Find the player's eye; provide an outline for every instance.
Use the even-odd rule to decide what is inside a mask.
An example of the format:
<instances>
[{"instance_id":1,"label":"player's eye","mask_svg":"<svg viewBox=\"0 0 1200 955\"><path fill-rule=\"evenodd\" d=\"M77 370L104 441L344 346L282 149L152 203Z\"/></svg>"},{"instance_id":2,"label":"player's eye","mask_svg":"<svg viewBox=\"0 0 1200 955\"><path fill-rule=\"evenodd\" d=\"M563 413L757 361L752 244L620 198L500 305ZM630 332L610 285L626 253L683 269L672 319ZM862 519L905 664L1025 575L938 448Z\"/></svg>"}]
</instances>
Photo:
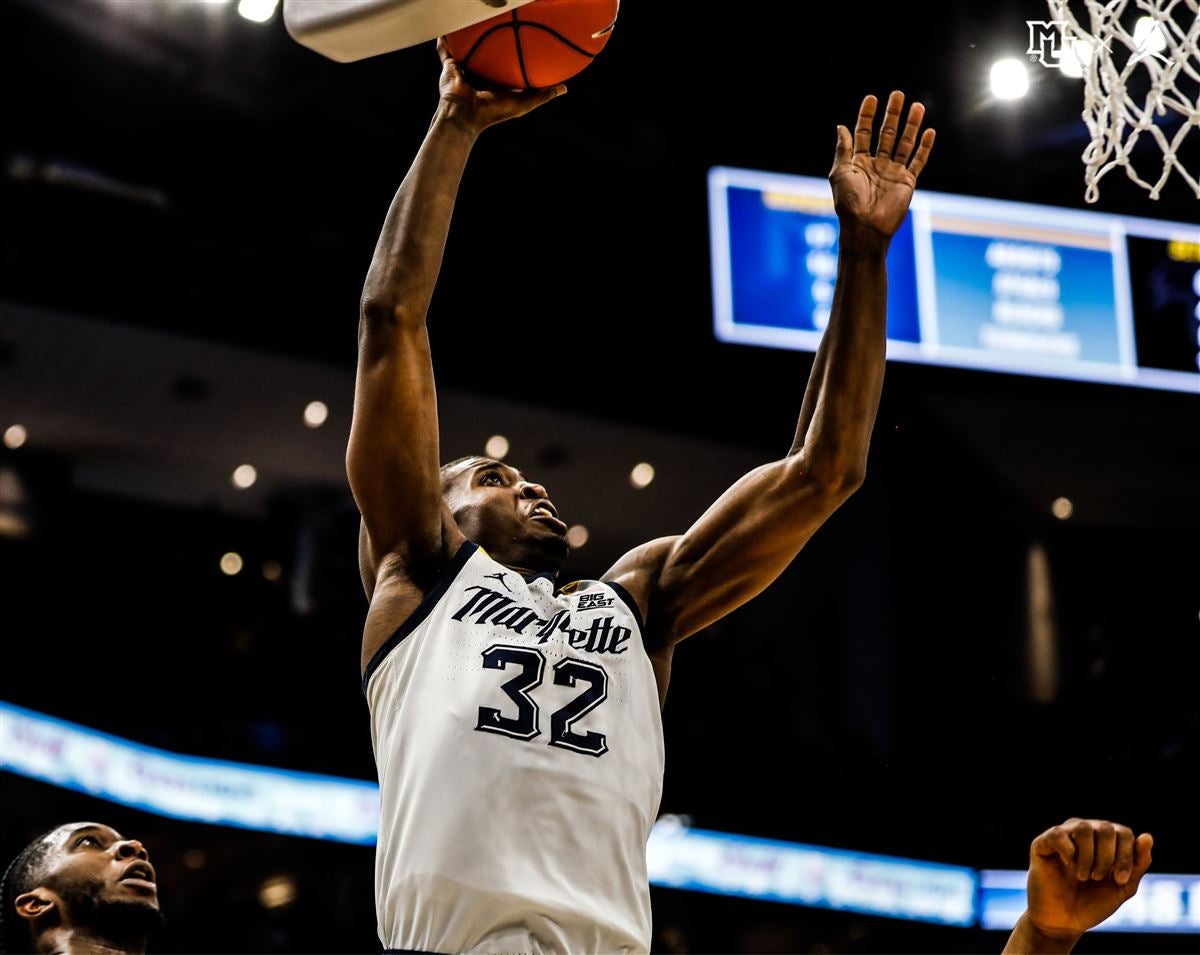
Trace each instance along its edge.
<instances>
[{"instance_id":1,"label":"player's eye","mask_svg":"<svg viewBox=\"0 0 1200 955\"><path fill-rule=\"evenodd\" d=\"M75 843L76 848L89 843L94 846L99 847L100 843L99 839L95 836L91 835L85 835L78 838Z\"/></svg>"},{"instance_id":2,"label":"player's eye","mask_svg":"<svg viewBox=\"0 0 1200 955\"><path fill-rule=\"evenodd\" d=\"M493 483L497 485L502 485L503 483L501 476L496 472L486 472L481 479L481 483Z\"/></svg>"}]
</instances>

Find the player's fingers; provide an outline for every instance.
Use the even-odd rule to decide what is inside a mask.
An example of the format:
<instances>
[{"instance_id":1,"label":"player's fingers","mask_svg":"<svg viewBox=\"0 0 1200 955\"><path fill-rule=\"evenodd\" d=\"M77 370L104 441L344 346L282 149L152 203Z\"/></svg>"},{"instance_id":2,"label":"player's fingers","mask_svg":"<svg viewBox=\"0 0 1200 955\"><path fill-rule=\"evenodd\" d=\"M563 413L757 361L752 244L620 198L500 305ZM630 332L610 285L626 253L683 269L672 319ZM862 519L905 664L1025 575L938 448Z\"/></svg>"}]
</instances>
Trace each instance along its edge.
<instances>
[{"instance_id":1,"label":"player's fingers","mask_svg":"<svg viewBox=\"0 0 1200 955\"><path fill-rule=\"evenodd\" d=\"M535 106L539 106L562 95L565 95L567 91L567 85L560 84L555 86L546 88L528 91L526 96L535 102Z\"/></svg>"},{"instance_id":2,"label":"player's fingers","mask_svg":"<svg viewBox=\"0 0 1200 955\"><path fill-rule=\"evenodd\" d=\"M853 153L853 141L849 130L844 126L839 124L836 128L836 134L837 140L835 152L835 166L839 164L850 160Z\"/></svg>"},{"instance_id":3,"label":"player's fingers","mask_svg":"<svg viewBox=\"0 0 1200 955\"><path fill-rule=\"evenodd\" d=\"M895 161L906 164L909 160L917 140L917 136L925 111L924 105L916 101L910 107L904 129L893 154Z\"/></svg>"},{"instance_id":4,"label":"player's fingers","mask_svg":"<svg viewBox=\"0 0 1200 955\"><path fill-rule=\"evenodd\" d=\"M1076 852L1075 869L1075 876L1080 882L1090 879L1095 851L1095 838L1093 828L1087 820L1077 819L1067 826L1069 835L1074 843Z\"/></svg>"},{"instance_id":5,"label":"player's fingers","mask_svg":"<svg viewBox=\"0 0 1200 955\"><path fill-rule=\"evenodd\" d=\"M877 155L888 157L892 156L904 101L904 95L899 91L892 91L888 98L878 144Z\"/></svg>"},{"instance_id":6,"label":"player's fingers","mask_svg":"<svg viewBox=\"0 0 1200 955\"><path fill-rule=\"evenodd\" d=\"M1046 858L1057 857L1068 871L1073 872L1076 853L1075 845L1071 838L1064 824L1050 828L1033 840L1031 847L1031 858L1036 857Z\"/></svg>"},{"instance_id":7,"label":"player's fingers","mask_svg":"<svg viewBox=\"0 0 1200 955\"><path fill-rule=\"evenodd\" d=\"M1116 825L1116 842L1113 877L1118 885L1124 885L1128 880L1133 868L1134 835L1129 827L1121 825Z\"/></svg>"},{"instance_id":8,"label":"player's fingers","mask_svg":"<svg viewBox=\"0 0 1200 955\"><path fill-rule=\"evenodd\" d=\"M935 140L935 130L931 128L925 130L921 138L919 147L908 166L909 170L915 177L919 176L927 161Z\"/></svg>"},{"instance_id":9,"label":"player's fingers","mask_svg":"<svg viewBox=\"0 0 1200 955\"><path fill-rule=\"evenodd\" d=\"M1094 822L1093 827L1095 850L1091 874L1091 880L1098 881L1107 878L1112 871L1115 860L1117 836L1115 827L1111 822L1100 820Z\"/></svg>"},{"instance_id":10,"label":"player's fingers","mask_svg":"<svg viewBox=\"0 0 1200 955\"><path fill-rule=\"evenodd\" d=\"M551 87L530 89L511 94L512 98L508 115L513 116L524 115L567 92L567 87L561 84Z\"/></svg>"},{"instance_id":11,"label":"player's fingers","mask_svg":"<svg viewBox=\"0 0 1200 955\"><path fill-rule=\"evenodd\" d=\"M877 98L872 94L868 94L862 101L855 128L853 150L854 154L864 153L869 155L871 147L871 135L877 103Z\"/></svg>"},{"instance_id":12,"label":"player's fingers","mask_svg":"<svg viewBox=\"0 0 1200 955\"><path fill-rule=\"evenodd\" d=\"M451 56L445 36L439 36L437 40L436 46L438 54L443 63L449 60L453 60L453 57Z\"/></svg>"},{"instance_id":13,"label":"player's fingers","mask_svg":"<svg viewBox=\"0 0 1200 955\"><path fill-rule=\"evenodd\" d=\"M1152 858L1153 837L1148 832L1138 835L1134 842L1133 865L1131 874L1126 886L1129 895L1135 893L1142 878L1151 864Z\"/></svg>"}]
</instances>

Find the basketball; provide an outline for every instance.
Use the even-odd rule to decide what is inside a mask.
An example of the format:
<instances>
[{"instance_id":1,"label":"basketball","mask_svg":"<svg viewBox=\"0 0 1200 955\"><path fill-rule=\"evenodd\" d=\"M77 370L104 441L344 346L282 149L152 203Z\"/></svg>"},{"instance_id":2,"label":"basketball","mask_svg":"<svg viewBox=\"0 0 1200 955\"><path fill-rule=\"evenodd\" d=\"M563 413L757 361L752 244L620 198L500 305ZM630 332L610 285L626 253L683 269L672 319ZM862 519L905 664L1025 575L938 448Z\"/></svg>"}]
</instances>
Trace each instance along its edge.
<instances>
[{"instance_id":1,"label":"basketball","mask_svg":"<svg viewBox=\"0 0 1200 955\"><path fill-rule=\"evenodd\" d=\"M607 43L616 20L620 0L534 0L522 7L447 35L448 48L461 67L475 76L500 87L516 89L549 87L562 82L586 68Z\"/></svg>"}]
</instances>

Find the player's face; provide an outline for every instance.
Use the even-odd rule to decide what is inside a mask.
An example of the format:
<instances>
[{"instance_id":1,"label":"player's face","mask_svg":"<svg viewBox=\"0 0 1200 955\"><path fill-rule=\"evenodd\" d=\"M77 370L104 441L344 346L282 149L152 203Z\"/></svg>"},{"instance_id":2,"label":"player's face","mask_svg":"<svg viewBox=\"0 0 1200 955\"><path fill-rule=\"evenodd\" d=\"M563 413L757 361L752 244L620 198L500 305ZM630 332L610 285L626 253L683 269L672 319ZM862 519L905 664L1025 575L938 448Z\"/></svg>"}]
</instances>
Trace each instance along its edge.
<instances>
[{"instance_id":1,"label":"player's face","mask_svg":"<svg viewBox=\"0 0 1200 955\"><path fill-rule=\"evenodd\" d=\"M567 554L566 527L543 486L529 481L517 470L498 461L482 459L469 463L454 479L447 495L447 504L464 535L478 543L500 562L537 570L548 569L557 571Z\"/></svg>"},{"instance_id":2,"label":"player's face","mask_svg":"<svg viewBox=\"0 0 1200 955\"><path fill-rule=\"evenodd\" d=\"M156 914L159 908L155 870L150 864L147 851L138 840L125 838L108 826L92 823L74 823L59 828L48 837L54 844L43 864L41 883L61 899L66 909L63 917L80 916L79 909L94 911L115 906L145 908Z\"/></svg>"}]
</instances>

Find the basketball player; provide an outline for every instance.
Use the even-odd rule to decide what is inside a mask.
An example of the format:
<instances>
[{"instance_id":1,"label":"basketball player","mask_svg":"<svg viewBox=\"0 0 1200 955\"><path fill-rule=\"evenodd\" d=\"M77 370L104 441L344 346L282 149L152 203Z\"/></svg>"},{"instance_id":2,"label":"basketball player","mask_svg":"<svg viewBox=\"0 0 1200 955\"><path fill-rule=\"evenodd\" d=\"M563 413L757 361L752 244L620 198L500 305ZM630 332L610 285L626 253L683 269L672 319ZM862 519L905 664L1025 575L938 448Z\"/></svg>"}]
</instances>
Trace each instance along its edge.
<instances>
[{"instance_id":1,"label":"basketball player","mask_svg":"<svg viewBox=\"0 0 1200 955\"><path fill-rule=\"evenodd\" d=\"M148 937L162 926L155 873L143 844L99 823L78 822L60 826L34 840L15 857L0 882L0 952L75 953L92 952L145 953Z\"/></svg>"},{"instance_id":2,"label":"basketball player","mask_svg":"<svg viewBox=\"0 0 1200 955\"><path fill-rule=\"evenodd\" d=\"M545 487L509 464L476 456L439 466L438 420L426 320L465 163L478 136L487 127L529 112L565 91L564 87L518 93L476 91L441 44L440 102L426 137L387 214L362 293L355 407L347 455L348 479L362 516L360 560L369 606L360 660L382 794L376 869L378 930L385 949L439 952L646 952L650 945L651 919L645 848L660 798L664 756L661 716L675 645L757 595L783 571L816 530L861 484L884 372L886 284L885 255L934 144L932 129L917 137L925 109L914 103L902 123L904 96L891 93L873 152L874 96L864 98L854 133L839 125L830 182L841 225L837 285L831 314L803 399L789 453L743 476L685 533L644 543L619 559L601 578L556 589L555 577L567 556L566 529Z\"/></svg>"},{"instance_id":3,"label":"basketball player","mask_svg":"<svg viewBox=\"0 0 1200 955\"><path fill-rule=\"evenodd\" d=\"M1135 837L1128 827L1102 820L1071 818L1037 836L1031 844L1026 909L1016 925L1003 952L1045 955L1070 952L1083 933L1104 921L1135 893L1150 864L1153 839L1148 832Z\"/></svg>"}]
</instances>

